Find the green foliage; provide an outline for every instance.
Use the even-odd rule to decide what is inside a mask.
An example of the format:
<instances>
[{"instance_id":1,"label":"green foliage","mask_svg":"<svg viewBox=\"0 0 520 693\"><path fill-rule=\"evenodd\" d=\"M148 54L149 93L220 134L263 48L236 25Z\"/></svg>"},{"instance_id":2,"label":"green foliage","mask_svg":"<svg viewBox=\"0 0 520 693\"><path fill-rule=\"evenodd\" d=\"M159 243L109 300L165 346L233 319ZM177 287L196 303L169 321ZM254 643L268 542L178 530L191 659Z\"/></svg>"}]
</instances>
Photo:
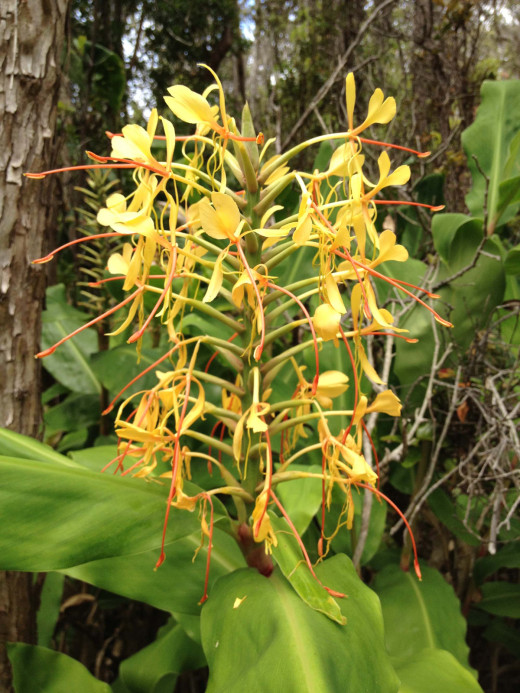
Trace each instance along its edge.
<instances>
[{"instance_id":1,"label":"green foliage","mask_svg":"<svg viewBox=\"0 0 520 693\"><path fill-rule=\"evenodd\" d=\"M19 643L12 643L7 645L9 657L14 674L13 681L16 693L34 693L40 691L47 693L68 693L72 691L82 691L82 693L112 693L109 685L100 681L90 674L84 666L74 659L63 654L47 648Z\"/></svg>"},{"instance_id":2,"label":"green foliage","mask_svg":"<svg viewBox=\"0 0 520 693\"><path fill-rule=\"evenodd\" d=\"M63 347L47 357L44 361L44 366L53 377L70 391L85 394L101 392L101 384L92 369L89 358L98 350L97 333L93 328L88 328L80 333L74 341L68 341ZM47 349L73 331L83 326L89 319L88 315L74 308L68 304L65 293L65 287L61 284L48 288L46 299L46 309L42 315L42 350Z\"/></svg>"},{"instance_id":3,"label":"green foliage","mask_svg":"<svg viewBox=\"0 0 520 693\"><path fill-rule=\"evenodd\" d=\"M209 693L233 693L246 690L281 690L293 692L335 691L377 691L381 693L398 692L398 681L384 650L381 614L377 597L358 579L347 557L337 556L318 566L317 573L321 580L348 594L349 598L341 601L341 610L347 621L347 626L342 627L309 607L299 599L286 580L277 571L268 581L250 569L238 571L216 582L212 599L203 607L201 625L203 646L210 669Z\"/></svg>"},{"instance_id":4,"label":"green foliage","mask_svg":"<svg viewBox=\"0 0 520 693\"><path fill-rule=\"evenodd\" d=\"M159 547L161 538L157 531L164 519L165 489L136 480L97 474L78 465L71 465L69 459L62 463L2 457L0 463L4 482L0 490L1 504L12 523L11 532L3 534L0 540L3 569L38 571L62 569L105 557L133 554ZM166 530L168 543L193 533L199 525L197 518L187 512ZM27 514L26 503L30 503L31 512Z\"/></svg>"},{"instance_id":5,"label":"green foliage","mask_svg":"<svg viewBox=\"0 0 520 693\"><path fill-rule=\"evenodd\" d=\"M159 632L157 638L154 642L126 660L121 665L119 678L113 685L114 693L170 693L174 688L178 674L186 670L197 669L205 665L205 658L200 646L188 637L182 627L176 624L172 618Z\"/></svg>"},{"instance_id":6,"label":"green foliage","mask_svg":"<svg viewBox=\"0 0 520 693\"><path fill-rule=\"evenodd\" d=\"M473 216L481 218L485 215L487 220L486 234L490 235L499 227L507 222L517 213L519 205L517 198L520 181L520 136L517 113L520 108L520 82L516 80L508 81L484 81L481 91L481 102L475 122L463 133L462 140L468 159L468 166L472 174L473 186L466 198L466 203Z\"/></svg>"}]
</instances>

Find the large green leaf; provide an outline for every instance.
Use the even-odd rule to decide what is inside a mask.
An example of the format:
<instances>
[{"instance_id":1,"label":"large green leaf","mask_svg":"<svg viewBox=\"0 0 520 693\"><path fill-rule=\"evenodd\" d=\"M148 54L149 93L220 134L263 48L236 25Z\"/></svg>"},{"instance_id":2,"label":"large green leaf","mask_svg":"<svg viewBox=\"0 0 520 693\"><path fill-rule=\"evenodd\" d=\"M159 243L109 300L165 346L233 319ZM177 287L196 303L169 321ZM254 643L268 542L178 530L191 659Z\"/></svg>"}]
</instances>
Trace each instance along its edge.
<instances>
[{"instance_id":1,"label":"large green leaf","mask_svg":"<svg viewBox=\"0 0 520 693\"><path fill-rule=\"evenodd\" d=\"M489 582L482 585L482 599L477 605L479 608L496 615L512 618L520 618L520 585L497 580L496 582Z\"/></svg>"},{"instance_id":2,"label":"large green leaf","mask_svg":"<svg viewBox=\"0 0 520 693\"><path fill-rule=\"evenodd\" d=\"M97 332L92 328L88 328L63 344L52 354L43 358L43 365L53 376L60 383L74 392L85 393L101 393L101 385L91 367L90 357L98 348ZM65 289L62 284L48 288L46 296L47 308L42 314L42 335L41 342L42 350L47 349L89 321L90 316L68 305L65 294Z\"/></svg>"},{"instance_id":3,"label":"large green leaf","mask_svg":"<svg viewBox=\"0 0 520 693\"><path fill-rule=\"evenodd\" d=\"M110 693L111 689L109 685L96 679L81 663L64 654L42 647L20 643L7 644L9 658L13 669L13 682L16 693L70 693L74 692L89 693Z\"/></svg>"},{"instance_id":4,"label":"large green leaf","mask_svg":"<svg viewBox=\"0 0 520 693\"><path fill-rule=\"evenodd\" d=\"M176 614L200 615L199 602L203 595L206 566L207 548L202 548L194 559L195 552L201 541L201 534L199 530L166 546L166 560L154 573L154 566L158 557L157 549L133 555L121 556L94 561L63 570L67 575L104 589ZM235 541L228 535L216 527L214 531L210 570L210 599L212 599L211 585L217 578L245 565L245 561Z\"/></svg>"},{"instance_id":5,"label":"large green leaf","mask_svg":"<svg viewBox=\"0 0 520 693\"><path fill-rule=\"evenodd\" d=\"M317 571L320 579L338 590L348 593L349 598L341 601L341 610L347 618L347 626L341 626L307 606L277 570L269 579L250 569L237 571L217 581L211 598L203 608L201 620L202 642L210 670L210 676L207 693L242 693L246 691L283 691L287 693L362 693L390 693L398 690L398 681L384 648L380 607L375 594L360 581L349 560L344 556L337 556L319 565Z\"/></svg>"},{"instance_id":6,"label":"large green leaf","mask_svg":"<svg viewBox=\"0 0 520 693\"><path fill-rule=\"evenodd\" d=\"M460 611L460 605L452 588L445 581L439 572L427 566L421 566L424 579L420 583L414 574L402 571L399 567L391 565L382 570L376 577L374 588L381 601L385 627L385 640L388 652L393 657L403 661L412 659L425 649L442 649L451 653L461 665L471 671L468 662L469 649L465 641L466 623Z\"/></svg>"},{"instance_id":7,"label":"large green leaf","mask_svg":"<svg viewBox=\"0 0 520 693\"><path fill-rule=\"evenodd\" d=\"M58 453L49 446L27 436L22 435L9 430L0 428L0 455L7 457L13 457L34 460L38 460L42 462L52 462L76 468L79 466L66 456Z\"/></svg>"},{"instance_id":8,"label":"large green leaf","mask_svg":"<svg viewBox=\"0 0 520 693\"><path fill-rule=\"evenodd\" d=\"M2 482L0 489L0 504L4 517L9 518L9 531L0 533L0 569L12 570L43 571L61 569L102 558L137 553L160 546L168 488L142 481L95 473L87 469L68 467L58 463L0 457L0 471ZM200 526L196 512L172 510L166 540L168 544L192 533ZM217 518L224 513L222 506L217 501L215 508ZM197 488L187 484L187 493Z\"/></svg>"},{"instance_id":9,"label":"large green leaf","mask_svg":"<svg viewBox=\"0 0 520 693\"><path fill-rule=\"evenodd\" d=\"M273 555L282 572L305 603L312 608L324 614L339 624L344 624L344 617L338 603L312 575L308 566L304 561L300 547L288 524L285 520L270 513L271 524L276 533L277 541L277 546L273 546Z\"/></svg>"},{"instance_id":10,"label":"large green leaf","mask_svg":"<svg viewBox=\"0 0 520 693\"><path fill-rule=\"evenodd\" d=\"M456 693L481 693L482 689L472 675L448 651L437 649L425 649L403 662L395 662L395 669L401 681L400 693Z\"/></svg>"},{"instance_id":11,"label":"large green leaf","mask_svg":"<svg viewBox=\"0 0 520 693\"><path fill-rule=\"evenodd\" d=\"M180 625L175 625L173 619L161 629L155 641L121 663L119 674L119 681L114 685L114 689L132 693L171 693L174 689L177 675L185 670L198 669L205 665L205 658L200 646L188 637Z\"/></svg>"},{"instance_id":12,"label":"large green leaf","mask_svg":"<svg viewBox=\"0 0 520 693\"><path fill-rule=\"evenodd\" d=\"M474 123L462 133L462 142L468 158L468 167L471 171L473 182L472 188L466 197L466 203L472 215L482 218L484 214L484 204L487 208L488 218L488 233L492 233L495 227L507 221L515 212L518 205L500 208L500 183L520 173L520 155L518 145L518 136L519 128L517 115L520 110L520 80L505 80L500 82L484 81L481 90L481 102ZM487 182L480 171L479 166L489 180L489 185L486 198L485 191ZM479 161L477 165L473 157Z\"/></svg>"}]
</instances>

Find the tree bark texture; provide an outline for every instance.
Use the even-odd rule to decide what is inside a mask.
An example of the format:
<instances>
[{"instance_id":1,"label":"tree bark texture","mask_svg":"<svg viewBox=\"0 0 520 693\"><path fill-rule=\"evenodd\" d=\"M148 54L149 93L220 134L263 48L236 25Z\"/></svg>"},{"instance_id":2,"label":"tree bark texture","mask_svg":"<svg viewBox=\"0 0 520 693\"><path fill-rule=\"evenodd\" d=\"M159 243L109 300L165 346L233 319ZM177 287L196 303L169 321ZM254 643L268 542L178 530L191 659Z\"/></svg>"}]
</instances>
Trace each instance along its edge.
<instances>
[{"instance_id":1,"label":"tree bark texture","mask_svg":"<svg viewBox=\"0 0 520 693\"><path fill-rule=\"evenodd\" d=\"M40 331L40 316L45 287L45 267L30 264L43 253L46 231L53 218L53 194L54 182L51 178L39 181L24 178L23 173L52 167L56 154L54 142L65 32L71 0L1 0L0 5L0 380L2 390L2 406L0 410L0 426L28 435L38 435L41 423L40 394L40 366L34 355L38 350ZM0 575L0 691L12 691L10 667L2 644L6 641L34 642L36 636L34 598L32 575L7 572Z\"/></svg>"}]
</instances>

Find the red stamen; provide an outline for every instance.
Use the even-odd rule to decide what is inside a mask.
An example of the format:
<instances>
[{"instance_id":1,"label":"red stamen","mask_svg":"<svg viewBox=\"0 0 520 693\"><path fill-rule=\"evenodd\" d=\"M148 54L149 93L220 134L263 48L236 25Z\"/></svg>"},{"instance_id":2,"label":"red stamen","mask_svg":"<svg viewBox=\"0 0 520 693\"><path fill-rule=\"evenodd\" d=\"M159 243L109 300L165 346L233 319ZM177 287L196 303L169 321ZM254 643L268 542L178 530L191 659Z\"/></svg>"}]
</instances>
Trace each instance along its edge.
<instances>
[{"instance_id":1,"label":"red stamen","mask_svg":"<svg viewBox=\"0 0 520 693\"><path fill-rule=\"evenodd\" d=\"M177 253L177 246L174 246L173 250L173 254L171 257L171 262L172 268L169 276L165 283L164 288L159 297L154 307L142 326L138 331L131 335L127 342L129 343L133 343L137 341L141 338L160 306L170 288L171 285L176 275Z\"/></svg>"},{"instance_id":2,"label":"red stamen","mask_svg":"<svg viewBox=\"0 0 520 693\"><path fill-rule=\"evenodd\" d=\"M108 316L112 314L131 301L144 291L144 287L139 287L138 289L120 303L99 316L88 322L65 337L60 340L52 346L36 355L36 358L42 358L53 353L57 347L89 327L101 321Z\"/></svg>"},{"instance_id":3,"label":"red stamen","mask_svg":"<svg viewBox=\"0 0 520 693\"><path fill-rule=\"evenodd\" d=\"M405 336L390 332L374 331L369 332L362 332L363 336L389 336L402 339L408 343L418 343L419 340L415 338L409 338Z\"/></svg>"},{"instance_id":4,"label":"red stamen","mask_svg":"<svg viewBox=\"0 0 520 693\"><path fill-rule=\"evenodd\" d=\"M31 264L42 264L48 262L53 259L56 254L62 250L77 244L95 239L114 237L121 237L122 234L114 232L109 232L107 233L97 234L77 239L69 242L57 248L47 255L43 257L33 260Z\"/></svg>"},{"instance_id":5,"label":"red stamen","mask_svg":"<svg viewBox=\"0 0 520 693\"><path fill-rule=\"evenodd\" d=\"M177 344L165 354L157 360L152 364L146 368L138 375L125 385L114 398L108 406L102 413L102 415L108 414L113 408L116 402L127 389L131 387L134 383L153 369L174 353L182 344Z\"/></svg>"},{"instance_id":6,"label":"red stamen","mask_svg":"<svg viewBox=\"0 0 520 693\"><path fill-rule=\"evenodd\" d=\"M399 515L405 524L410 535L414 554L414 569L419 580L422 580L422 576L419 564L416 543L412 530L407 520L402 512L396 504L389 498L379 490L369 485L358 482L352 482L358 487L364 488L385 500Z\"/></svg>"},{"instance_id":7,"label":"red stamen","mask_svg":"<svg viewBox=\"0 0 520 693\"><path fill-rule=\"evenodd\" d=\"M398 200L371 200L374 204L379 205L402 205L420 207L429 209L433 212L437 212L443 210L445 207L445 205L439 205L435 206L422 203L408 201Z\"/></svg>"},{"instance_id":8,"label":"red stamen","mask_svg":"<svg viewBox=\"0 0 520 693\"><path fill-rule=\"evenodd\" d=\"M132 164L124 163L126 164L96 165L81 165L66 167L50 170L39 173L25 173L24 176L31 179L42 179L49 175L63 172L80 170L103 169L124 169L135 168L143 164Z\"/></svg>"},{"instance_id":9,"label":"red stamen","mask_svg":"<svg viewBox=\"0 0 520 693\"><path fill-rule=\"evenodd\" d=\"M386 147L411 153L415 155L419 158L425 158L430 156L431 152L421 152L404 146L392 144L387 142L374 140L356 136L354 138L364 143L373 145Z\"/></svg>"},{"instance_id":10,"label":"red stamen","mask_svg":"<svg viewBox=\"0 0 520 693\"><path fill-rule=\"evenodd\" d=\"M315 572L303 542L294 525L274 493L271 488L270 495L275 502L283 516L287 522L299 545L304 557L304 559L314 579L333 597L343 598L347 596L326 586L320 581Z\"/></svg>"}]
</instances>

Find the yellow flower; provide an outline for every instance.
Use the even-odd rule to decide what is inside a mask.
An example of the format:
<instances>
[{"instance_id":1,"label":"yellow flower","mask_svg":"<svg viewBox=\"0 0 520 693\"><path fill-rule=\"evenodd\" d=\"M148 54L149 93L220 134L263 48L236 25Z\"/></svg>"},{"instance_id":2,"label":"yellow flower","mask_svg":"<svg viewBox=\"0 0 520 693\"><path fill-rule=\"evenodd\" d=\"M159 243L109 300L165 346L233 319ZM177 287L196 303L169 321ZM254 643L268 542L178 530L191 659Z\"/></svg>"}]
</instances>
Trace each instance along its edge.
<instances>
[{"instance_id":1,"label":"yellow flower","mask_svg":"<svg viewBox=\"0 0 520 693\"><path fill-rule=\"evenodd\" d=\"M165 101L172 112L181 120L185 122L195 124L204 123L210 125L216 125L216 115L218 112L218 107L211 107L205 97L195 92L183 85L176 85L168 88L169 96L164 97Z\"/></svg>"},{"instance_id":2,"label":"yellow flower","mask_svg":"<svg viewBox=\"0 0 520 693\"><path fill-rule=\"evenodd\" d=\"M216 240L228 239L231 241L236 242L239 236L242 225L240 211L233 199L224 193L214 192L211 195L212 207L209 201L205 198L198 203L198 211L201 225L205 233Z\"/></svg>"},{"instance_id":3,"label":"yellow flower","mask_svg":"<svg viewBox=\"0 0 520 693\"><path fill-rule=\"evenodd\" d=\"M149 235L153 233L155 226L150 214L151 201L151 195L134 196L129 207L127 208L126 198L119 193L114 193L108 197L106 202L107 206L99 210L97 217L97 222L103 226L109 226L115 231L122 234L132 234L137 233L143 235Z\"/></svg>"},{"instance_id":4,"label":"yellow flower","mask_svg":"<svg viewBox=\"0 0 520 693\"><path fill-rule=\"evenodd\" d=\"M278 543L276 535L272 527L267 509L268 497L268 493L265 489L257 498L254 509L252 513L253 525L253 536L255 541L259 543L265 540L266 553L272 553L272 546L276 547Z\"/></svg>"},{"instance_id":5,"label":"yellow flower","mask_svg":"<svg viewBox=\"0 0 520 693\"><path fill-rule=\"evenodd\" d=\"M333 340L337 341L337 335L339 331L341 316L332 306L327 303L325 303L318 306L313 317L313 324L317 334L325 341Z\"/></svg>"},{"instance_id":6,"label":"yellow flower","mask_svg":"<svg viewBox=\"0 0 520 693\"><path fill-rule=\"evenodd\" d=\"M384 98L384 95L381 89L377 88L370 99L368 109L367 117L360 126L354 128L353 123L353 115L356 98L355 79L353 73L349 73L346 78L346 103L350 133L357 135L368 127L373 124L385 124L392 120L396 112L396 103L393 97Z\"/></svg>"}]
</instances>

